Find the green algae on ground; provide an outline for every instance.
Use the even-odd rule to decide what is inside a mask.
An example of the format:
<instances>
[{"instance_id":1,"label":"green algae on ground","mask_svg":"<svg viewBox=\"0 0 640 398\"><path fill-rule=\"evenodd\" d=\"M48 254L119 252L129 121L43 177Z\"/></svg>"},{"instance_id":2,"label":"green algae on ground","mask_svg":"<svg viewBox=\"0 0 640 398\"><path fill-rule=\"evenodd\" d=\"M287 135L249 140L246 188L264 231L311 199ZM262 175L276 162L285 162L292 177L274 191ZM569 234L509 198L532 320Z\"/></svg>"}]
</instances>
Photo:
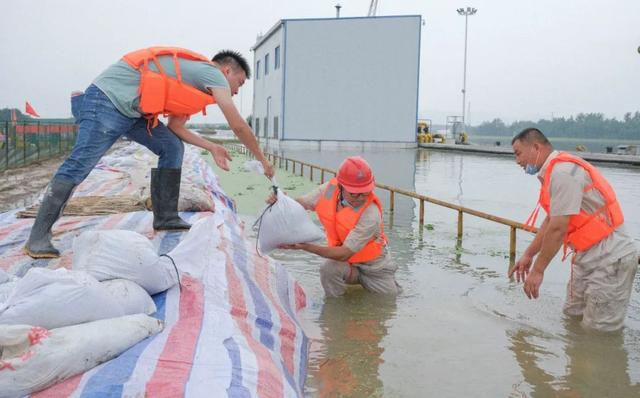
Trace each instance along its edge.
<instances>
[{"instance_id":1,"label":"green algae on ground","mask_svg":"<svg viewBox=\"0 0 640 398\"><path fill-rule=\"evenodd\" d=\"M264 208L266 198L270 195L271 183L267 178L252 171L244 170L243 164L251 158L238 152L230 150L229 151L233 159L229 164L231 170L227 172L218 168L212 158L209 154L203 154L203 158L211 165L218 178L220 184L226 194L235 200L239 214L255 216ZM276 168L276 179L279 185L289 196L296 197L307 193L314 189L318 184L310 181L307 177L301 177L285 170Z\"/></svg>"}]
</instances>

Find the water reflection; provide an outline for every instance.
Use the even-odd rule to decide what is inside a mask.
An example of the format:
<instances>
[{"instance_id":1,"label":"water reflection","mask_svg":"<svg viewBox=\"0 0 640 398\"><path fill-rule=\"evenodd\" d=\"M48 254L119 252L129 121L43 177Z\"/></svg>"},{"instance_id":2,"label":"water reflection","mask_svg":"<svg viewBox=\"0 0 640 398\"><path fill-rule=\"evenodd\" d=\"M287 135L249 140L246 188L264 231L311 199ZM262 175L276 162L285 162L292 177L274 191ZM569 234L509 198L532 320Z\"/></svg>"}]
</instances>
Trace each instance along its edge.
<instances>
[{"instance_id":1,"label":"water reflection","mask_svg":"<svg viewBox=\"0 0 640 398\"><path fill-rule=\"evenodd\" d=\"M309 371L311 378L310 386L319 397L374 397L383 395L383 382L379 376L379 366L384 362L382 358L385 350L382 341L388 333L390 320L396 316L396 297L374 295L357 286L351 288L344 296L337 298L326 298L317 323L320 329L322 343L310 360Z\"/></svg>"},{"instance_id":2,"label":"water reflection","mask_svg":"<svg viewBox=\"0 0 640 398\"><path fill-rule=\"evenodd\" d=\"M563 322L566 334L561 338L550 336L532 329L520 329L506 332L510 342L510 347L520 367L525 384L514 385L514 393L535 397L640 397L640 385L632 383L629 376L628 355L624 343L624 332L600 333L584 330L577 319L565 318ZM559 361L565 362L558 366Z\"/></svg>"}]
</instances>

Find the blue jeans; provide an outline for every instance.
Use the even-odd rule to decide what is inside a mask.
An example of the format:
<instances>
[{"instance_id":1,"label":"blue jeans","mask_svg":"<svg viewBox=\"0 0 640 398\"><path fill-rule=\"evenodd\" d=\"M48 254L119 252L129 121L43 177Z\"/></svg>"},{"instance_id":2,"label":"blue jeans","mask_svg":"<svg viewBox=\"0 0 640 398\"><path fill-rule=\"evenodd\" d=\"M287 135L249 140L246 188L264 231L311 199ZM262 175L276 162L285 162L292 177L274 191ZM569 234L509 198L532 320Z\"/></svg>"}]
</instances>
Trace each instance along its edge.
<instances>
[{"instance_id":1,"label":"blue jeans","mask_svg":"<svg viewBox=\"0 0 640 398\"><path fill-rule=\"evenodd\" d=\"M115 141L123 135L136 142L146 147L159 157L157 168L181 168L184 154L184 143L161 122L151 130L151 137L147 129L147 118L130 118L123 115L118 111L109 99L99 88L92 84L87 89L84 94L72 97L72 112L79 125L79 129L75 145L71 153L58 170L54 178L60 178L78 184L83 181Z\"/></svg>"}]
</instances>

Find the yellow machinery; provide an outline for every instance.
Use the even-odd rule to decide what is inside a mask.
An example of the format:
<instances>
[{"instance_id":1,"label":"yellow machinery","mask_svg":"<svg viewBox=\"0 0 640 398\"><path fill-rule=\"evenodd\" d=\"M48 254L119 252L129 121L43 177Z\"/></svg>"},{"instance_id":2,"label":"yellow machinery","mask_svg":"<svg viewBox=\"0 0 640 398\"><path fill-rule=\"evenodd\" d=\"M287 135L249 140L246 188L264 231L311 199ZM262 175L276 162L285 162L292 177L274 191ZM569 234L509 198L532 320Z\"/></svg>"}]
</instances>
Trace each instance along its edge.
<instances>
[{"instance_id":1,"label":"yellow machinery","mask_svg":"<svg viewBox=\"0 0 640 398\"><path fill-rule=\"evenodd\" d=\"M465 144L463 145L469 144L468 138L468 134L465 132L461 132L455 142L457 144Z\"/></svg>"},{"instance_id":2,"label":"yellow machinery","mask_svg":"<svg viewBox=\"0 0 640 398\"><path fill-rule=\"evenodd\" d=\"M431 125L432 123L430 119L419 119L417 123L417 139L418 143L445 143L445 139L444 135L437 133L433 133L431 130Z\"/></svg>"}]
</instances>

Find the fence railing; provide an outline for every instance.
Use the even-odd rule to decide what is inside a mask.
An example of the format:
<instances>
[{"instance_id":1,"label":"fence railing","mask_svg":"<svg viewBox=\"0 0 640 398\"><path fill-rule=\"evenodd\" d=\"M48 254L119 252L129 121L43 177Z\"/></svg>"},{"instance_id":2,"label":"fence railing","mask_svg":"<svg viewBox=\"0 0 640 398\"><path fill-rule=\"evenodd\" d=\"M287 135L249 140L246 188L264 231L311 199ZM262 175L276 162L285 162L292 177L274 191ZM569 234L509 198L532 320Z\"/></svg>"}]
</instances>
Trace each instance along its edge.
<instances>
[{"instance_id":1,"label":"fence railing","mask_svg":"<svg viewBox=\"0 0 640 398\"><path fill-rule=\"evenodd\" d=\"M42 122L36 121L25 121L15 122L0 122L0 170L4 170L23 166L63 154L68 153L75 143L77 135L77 125L70 123Z\"/></svg>"},{"instance_id":2,"label":"fence railing","mask_svg":"<svg viewBox=\"0 0 640 398\"><path fill-rule=\"evenodd\" d=\"M531 233L537 232L536 228L531 229L519 222L493 215L469 208L402 189L377 182L375 187L389 191L389 211L393 213L395 205L395 195L402 195L419 201L419 224L421 228L424 226L425 203L430 203L439 206L451 209L457 212L457 238L460 243L462 240L464 224L463 221L464 214L470 215L509 227L510 232L509 237L509 257L510 267L514 265L516 253L517 229ZM300 176L304 176L304 169L308 167L310 180L314 182L314 171L320 172L320 184L325 183L325 174L337 175L335 170L334 170L270 153L264 153L273 164L279 168L284 168L287 172L291 163L291 171L294 175L298 172ZM242 145L234 144L228 144L227 146L239 152L247 155L253 157L251 153Z\"/></svg>"}]
</instances>

